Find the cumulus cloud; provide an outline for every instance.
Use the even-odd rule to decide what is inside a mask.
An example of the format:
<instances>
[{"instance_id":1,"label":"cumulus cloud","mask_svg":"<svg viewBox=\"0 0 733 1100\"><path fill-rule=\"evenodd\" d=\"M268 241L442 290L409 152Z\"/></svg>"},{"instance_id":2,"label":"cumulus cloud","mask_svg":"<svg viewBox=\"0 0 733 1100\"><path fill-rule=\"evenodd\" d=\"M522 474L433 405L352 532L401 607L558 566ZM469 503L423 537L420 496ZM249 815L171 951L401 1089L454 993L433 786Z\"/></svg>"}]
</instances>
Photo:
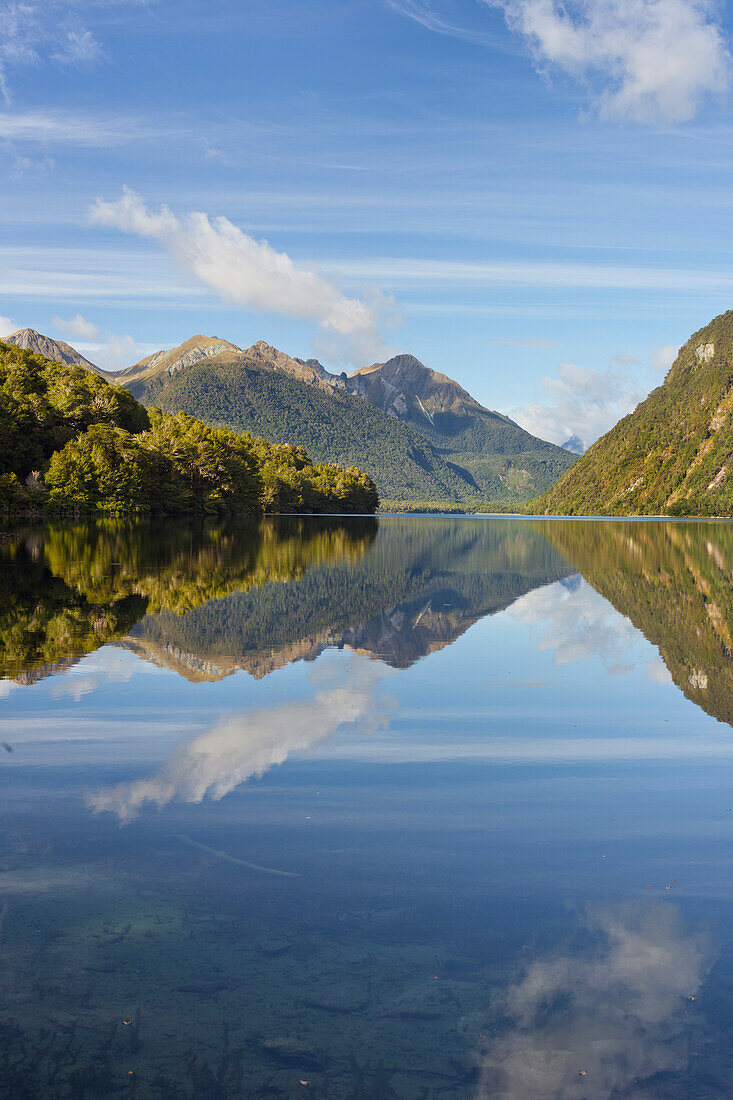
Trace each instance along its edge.
<instances>
[{"instance_id":1,"label":"cumulus cloud","mask_svg":"<svg viewBox=\"0 0 733 1100\"><path fill-rule=\"evenodd\" d=\"M192 212L180 218L166 206L152 211L134 191L125 188L122 198L109 202L98 199L89 210L91 221L137 236L158 241L166 248L180 269L212 289L223 299L246 307L315 322L320 330L320 341L328 348L330 357L356 363L367 362L391 353L381 335L380 326L388 321L394 302L376 292L362 299L348 297L331 281L313 270L297 266L287 254L278 252L266 241L252 238L223 216L210 219L206 213Z\"/></svg>"},{"instance_id":2,"label":"cumulus cloud","mask_svg":"<svg viewBox=\"0 0 733 1100\"><path fill-rule=\"evenodd\" d=\"M10 335L18 329L18 325L11 319L0 315L0 339Z\"/></svg>"},{"instance_id":3,"label":"cumulus cloud","mask_svg":"<svg viewBox=\"0 0 733 1100\"><path fill-rule=\"evenodd\" d=\"M155 351L159 350L157 346L140 343L130 336L101 331L98 325L78 314L71 318L65 319L57 315L52 318L52 325L73 343L77 350L96 365L114 373L129 366Z\"/></svg>"},{"instance_id":4,"label":"cumulus cloud","mask_svg":"<svg viewBox=\"0 0 733 1100\"><path fill-rule=\"evenodd\" d=\"M682 1071L689 1060L689 998L697 996L714 960L706 937L685 930L673 905L644 906L631 903L588 911L581 930L594 946L548 955L529 964L523 977L508 989L500 1007L513 1025L484 1052L478 1099L507 1094L525 1100L572 1100L648 1095L643 1082L657 1073Z\"/></svg>"},{"instance_id":5,"label":"cumulus cloud","mask_svg":"<svg viewBox=\"0 0 733 1100\"><path fill-rule=\"evenodd\" d=\"M76 316L68 319L64 319L57 315L53 317L51 322L54 327L72 338L80 338L88 340L94 340L98 339L100 335L100 331L96 324L84 318L81 314L77 314Z\"/></svg>"},{"instance_id":6,"label":"cumulus cloud","mask_svg":"<svg viewBox=\"0 0 733 1100\"><path fill-rule=\"evenodd\" d=\"M730 56L717 15L717 6L710 0L524 0L484 0L489 6L503 9L508 27L528 41L538 66L544 69L557 69L587 82L602 114L627 118L640 122L683 122L694 117L704 96L723 93L729 82Z\"/></svg>"},{"instance_id":7,"label":"cumulus cloud","mask_svg":"<svg viewBox=\"0 0 733 1100\"><path fill-rule=\"evenodd\" d=\"M560 364L555 378L546 376L541 380L539 400L513 410L511 415L523 427L535 435L560 444L573 435L577 435L586 447L616 424L619 419L633 410L646 393L631 376L630 368L638 362L633 356L616 356L603 372L567 363Z\"/></svg>"},{"instance_id":8,"label":"cumulus cloud","mask_svg":"<svg viewBox=\"0 0 733 1100\"><path fill-rule=\"evenodd\" d=\"M680 349L678 345L672 345L670 344L652 349L651 362L652 369L658 372L666 375L675 360Z\"/></svg>"},{"instance_id":9,"label":"cumulus cloud","mask_svg":"<svg viewBox=\"0 0 733 1100\"><path fill-rule=\"evenodd\" d=\"M207 797L218 801L248 779L261 776L271 768L285 762L292 753L310 751L345 725L358 723L365 733L385 725L389 711L388 700L375 698L375 687L385 673L370 662L350 668L347 686L319 689L311 700L226 717L193 741L176 749L159 774L151 778L118 785L90 795L86 802L96 812L111 811L124 823L134 819L144 805L152 803L160 808L175 800L197 803Z\"/></svg>"}]
</instances>

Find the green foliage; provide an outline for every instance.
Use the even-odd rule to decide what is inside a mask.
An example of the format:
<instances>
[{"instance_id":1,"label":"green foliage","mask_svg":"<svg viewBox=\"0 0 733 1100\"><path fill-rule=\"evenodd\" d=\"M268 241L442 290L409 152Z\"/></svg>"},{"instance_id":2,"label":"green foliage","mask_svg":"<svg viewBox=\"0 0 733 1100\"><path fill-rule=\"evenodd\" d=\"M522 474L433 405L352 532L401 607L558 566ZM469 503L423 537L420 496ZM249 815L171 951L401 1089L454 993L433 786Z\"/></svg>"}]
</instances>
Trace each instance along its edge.
<instances>
[{"instance_id":1,"label":"green foliage","mask_svg":"<svg viewBox=\"0 0 733 1100\"><path fill-rule=\"evenodd\" d=\"M182 413L172 416L142 408L127 390L111 385L83 368L59 364L9 345L0 344L0 509L11 512L49 504L56 509L79 512L249 514L265 512L373 512L379 504L375 485L362 470L313 463L303 448L282 444L270 445L263 440L205 424Z\"/></svg>"},{"instance_id":2,"label":"green foliage","mask_svg":"<svg viewBox=\"0 0 733 1100\"><path fill-rule=\"evenodd\" d=\"M528 510L538 514L733 516L733 311L715 318L708 326L693 335L682 349L663 384L594 445L541 497L530 504Z\"/></svg>"},{"instance_id":3,"label":"green foliage","mask_svg":"<svg viewBox=\"0 0 733 1100\"><path fill-rule=\"evenodd\" d=\"M96 423L117 426L131 432L139 432L149 426L148 414L125 389L107 382L84 368L57 363L0 341L0 473L14 473L22 481L34 470L41 470L52 454L80 433Z\"/></svg>"}]
</instances>

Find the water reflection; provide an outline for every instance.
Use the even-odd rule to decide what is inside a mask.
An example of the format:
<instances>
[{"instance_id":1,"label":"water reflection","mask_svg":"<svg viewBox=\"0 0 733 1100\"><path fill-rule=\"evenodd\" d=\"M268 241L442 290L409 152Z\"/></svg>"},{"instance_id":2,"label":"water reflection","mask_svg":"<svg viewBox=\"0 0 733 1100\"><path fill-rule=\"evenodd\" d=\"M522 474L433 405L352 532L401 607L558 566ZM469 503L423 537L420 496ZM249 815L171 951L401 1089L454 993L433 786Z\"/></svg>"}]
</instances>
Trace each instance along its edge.
<instances>
[{"instance_id":1,"label":"water reflection","mask_svg":"<svg viewBox=\"0 0 733 1100\"><path fill-rule=\"evenodd\" d=\"M311 700L251 711L222 718L211 728L191 742L177 747L158 775L102 790L88 796L87 803L94 812L110 811L123 823L131 821L145 804L151 803L160 808L175 800L199 804L206 796L216 802L252 777L260 777L295 753L306 753L344 727L358 725L360 733L370 733L387 724L391 700L376 693L377 686L383 675L376 666L361 663L349 666L346 685L321 685Z\"/></svg>"},{"instance_id":2,"label":"water reflection","mask_svg":"<svg viewBox=\"0 0 733 1100\"><path fill-rule=\"evenodd\" d=\"M706 712L727 723L733 722L733 525L725 523L624 522L604 523L582 522L541 523L542 533L586 579L589 583L656 646L675 684Z\"/></svg>"},{"instance_id":3,"label":"water reflection","mask_svg":"<svg viewBox=\"0 0 733 1100\"><path fill-rule=\"evenodd\" d=\"M0 537L0 673L25 685L72 667L79 658L106 643L120 639L145 615L167 609L177 616L214 598L274 581L293 581L314 565L332 561L353 561L362 555L376 534L376 520L359 518L346 525L324 519L313 522L296 519L225 524L168 522L159 524L104 521L72 525L58 524L15 530Z\"/></svg>"},{"instance_id":4,"label":"water reflection","mask_svg":"<svg viewBox=\"0 0 733 1100\"><path fill-rule=\"evenodd\" d=\"M702 932L687 929L674 905L645 906L639 902L590 908L573 943L533 960L497 1004L497 1013L511 1022L499 1039L484 1046L479 1099L507 1095L516 1100L603 1100L620 1096L637 1098L659 1096L660 1080L649 1081L658 1074L679 1074L688 1064L690 1033L699 1014L695 1002L715 958L709 940Z\"/></svg>"}]
</instances>

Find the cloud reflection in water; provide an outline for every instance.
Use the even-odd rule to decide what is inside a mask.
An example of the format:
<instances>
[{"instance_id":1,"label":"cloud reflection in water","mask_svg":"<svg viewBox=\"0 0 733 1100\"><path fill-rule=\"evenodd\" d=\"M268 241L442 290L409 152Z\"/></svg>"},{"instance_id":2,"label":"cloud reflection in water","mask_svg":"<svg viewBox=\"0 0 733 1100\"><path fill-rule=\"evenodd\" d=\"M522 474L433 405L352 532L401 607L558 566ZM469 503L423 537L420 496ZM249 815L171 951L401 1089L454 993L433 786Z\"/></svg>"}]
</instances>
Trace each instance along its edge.
<instances>
[{"instance_id":1,"label":"cloud reflection in water","mask_svg":"<svg viewBox=\"0 0 733 1100\"><path fill-rule=\"evenodd\" d=\"M387 672L372 662L361 661L349 664L344 687L322 686L310 700L254 710L222 718L199 737L177 748L158 774L150 778L117 785L88 795L87 804L95 812L112 812L124 823L133 820L147 802L160 808L175 800L198 804L206 797L219 800L252 777L259 777L297 752L307 752L348 724L358 723L364 732L372 732L387 724L392 702L388 697L376 695L377 684Z\"/></svg>"},{"instance_id":2,"label":"cloud reflection in water","mask_svg":"<svg viewBox=\"0 0 733 1100\"><path fill-rule=\"evenodd\" d=\"M501 1094L516 1100L606 1100L618 1096L638 1100L655 1095L642 1082L659 1072L681 1072L689 1060L689 1033L699 1012L690 999L696 997L713 961L713 952L704 934L686 932L673 905L642 906L638 902L589 910L581 929L594 946L575 953L552 953L531 963L519 982L509 987L501 1007L513 1026L482 1052L483 1065L478 1100Z\"/></svg>"}]
</instances>

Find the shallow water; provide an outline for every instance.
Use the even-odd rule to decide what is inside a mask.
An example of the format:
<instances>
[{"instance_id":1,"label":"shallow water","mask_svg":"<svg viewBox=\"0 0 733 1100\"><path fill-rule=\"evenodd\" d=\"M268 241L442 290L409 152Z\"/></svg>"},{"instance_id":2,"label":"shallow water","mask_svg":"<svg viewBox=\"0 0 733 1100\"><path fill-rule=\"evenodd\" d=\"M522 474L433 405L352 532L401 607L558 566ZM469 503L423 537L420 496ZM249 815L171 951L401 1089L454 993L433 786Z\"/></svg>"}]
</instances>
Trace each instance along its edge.
<instances>
[{"instance_id":1,"label":"shallow water","mask_svg":"<svg viewBox=\"0 0 733 1100\"><path fill-rule=\"evenodd\" d=\"M417 517L275 521L253 525L64 525L7 530L0 535L0 1093L4 1097L147 1097L513 1098L517 1100L722 1097L733 1095L733 524Z\"/></svg>"}]
</instances>

